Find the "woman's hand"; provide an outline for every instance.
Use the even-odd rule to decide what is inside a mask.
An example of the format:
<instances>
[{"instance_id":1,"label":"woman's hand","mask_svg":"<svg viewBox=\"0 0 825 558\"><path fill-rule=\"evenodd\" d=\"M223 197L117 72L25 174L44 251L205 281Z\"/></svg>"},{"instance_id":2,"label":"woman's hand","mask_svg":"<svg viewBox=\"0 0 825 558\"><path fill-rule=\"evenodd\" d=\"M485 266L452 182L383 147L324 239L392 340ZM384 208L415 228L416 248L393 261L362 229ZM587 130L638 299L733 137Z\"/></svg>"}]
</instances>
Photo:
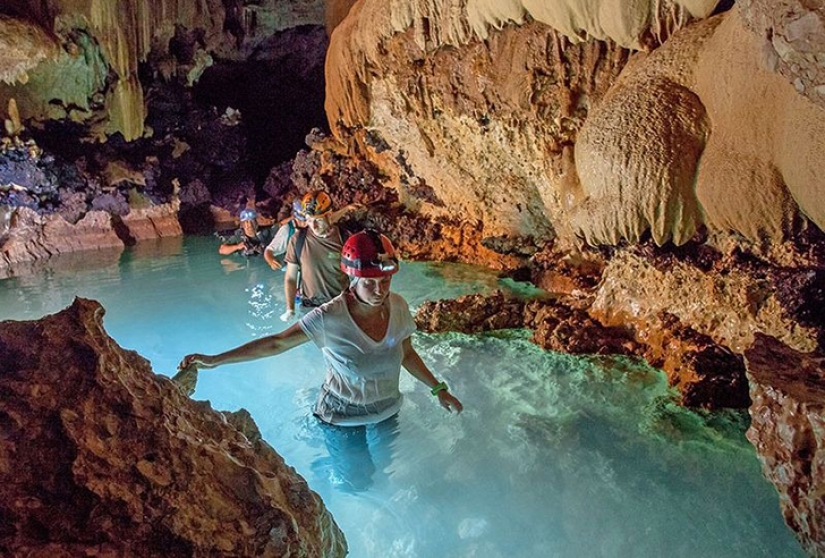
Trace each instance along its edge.
<instances>
[{"instance_id":1,"label":"woman's hand","mask_svg":"<svg viewBox=\"0 0 825 558\"><path fill-rule=\"evenodd\" d=\"M216 367L218 365L214 361L214 356L199 354L188 354L184 357L178 366L178 370L182 371L192 367L196 369L207 369Z\"/></svg>"},{"instance_id":2,"label":"woman's hand","mask_svg":"<svg viewBox=\"0 0 825 558\"><path fill-rule=\"evenodd\" d=\"M462 403L454 396L446 390L443 390L438 392L437 396L440 404L443 407L449 412L456 410L457 413L461 413L463 409Z\"/></svg>"}]
</instances>

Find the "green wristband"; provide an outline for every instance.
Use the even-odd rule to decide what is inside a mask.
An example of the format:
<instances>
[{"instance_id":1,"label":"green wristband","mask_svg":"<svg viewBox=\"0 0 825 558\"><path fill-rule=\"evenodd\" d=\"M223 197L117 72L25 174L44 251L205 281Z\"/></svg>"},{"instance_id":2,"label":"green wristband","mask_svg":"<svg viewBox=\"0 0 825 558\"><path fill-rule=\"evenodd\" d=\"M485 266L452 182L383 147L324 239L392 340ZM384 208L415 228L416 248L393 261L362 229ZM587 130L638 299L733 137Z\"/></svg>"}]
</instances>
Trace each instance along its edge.
<instances>
[{"instance_id":1,"label":"green wristband","mask_svg":"<svg viewBox=\"0 0 825 558\"><path fill-rule=\"evenodd\" d=\"M447 384L443 382L440 382L431 388L431 392L433 396L437 396L440 391L445 391L449 390Z\"/></svg>"}]
</instances>

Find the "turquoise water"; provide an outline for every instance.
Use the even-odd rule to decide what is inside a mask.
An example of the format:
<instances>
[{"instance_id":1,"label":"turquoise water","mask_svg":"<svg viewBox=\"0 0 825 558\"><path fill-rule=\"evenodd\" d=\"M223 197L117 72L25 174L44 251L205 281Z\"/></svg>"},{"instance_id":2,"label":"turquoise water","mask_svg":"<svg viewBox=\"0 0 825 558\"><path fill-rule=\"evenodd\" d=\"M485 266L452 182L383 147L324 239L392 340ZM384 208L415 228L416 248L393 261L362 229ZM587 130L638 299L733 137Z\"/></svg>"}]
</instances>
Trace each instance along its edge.
<instances>
[{"instance_id":1,"label":"turquoise water","mask_svg":"<svg viewBox=\"0 0 825 558\"><path fill-rule=\"evenodd\" d=\"M457 417L440 409L424 387L404 374L401 387L406 397L392 442L379 449L389 455L366 491L352 491L329 453L322 430L309 413L322 379L321 354L308 344L276 358L202 372L195 399L209 399L218 410L249 409L266 439L319 493L347 536L353 558L422 557L714 557L803 556L799 546L782 521L776 492L762 477L755 452L745 438L746 416L734 413L696 414L674 405L662 373L627 359L574 357L541 351L529 342L527 332L517 331L478 336L415 334L414 344L438 377L443 377L465 404L465 412ZM156 373L171 375L184 353L216 352L282 328L278 317L283 310L282 273L271 271L263 261L217 256L213 237L142 244L122 254L95 252L55 259L25 270L26 275L0 280L0 319L34 319L66 307L76 295L99 300L107 309L104 326L122 347L136 350L150 360ZM508 287L489 272L469 266L404 263L392 286L414 306L425 300Z\"/></svg>"}]
</instances>

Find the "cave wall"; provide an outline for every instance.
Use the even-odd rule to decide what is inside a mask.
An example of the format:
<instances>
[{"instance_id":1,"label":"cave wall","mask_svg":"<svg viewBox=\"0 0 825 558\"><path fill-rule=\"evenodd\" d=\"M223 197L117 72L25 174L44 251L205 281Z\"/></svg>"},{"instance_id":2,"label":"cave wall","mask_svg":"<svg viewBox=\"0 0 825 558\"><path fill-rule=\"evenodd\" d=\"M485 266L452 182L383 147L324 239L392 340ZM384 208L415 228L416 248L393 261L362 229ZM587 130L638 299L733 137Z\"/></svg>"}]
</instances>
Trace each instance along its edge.
<instances>
[{"instance_id":1,"label":"cave wall","mask_svg":"<svg viewBox=\"0 0 825 558\"><path fill-rule=\"evenodd\" d=\"M221 0L204 0L196 2L181 0L166 0L103 2L92 0L78 0L70 2L31 2L29 6L21 6L18 11L38 15L61 46L58 56L30 71L26 83L15 82L0 89L0 101L17 97L22 119L49 119L63 116L58 111L63 110L66 116L82 121L104 114L96 132L100 137L119 131L127 141L143 135L145 113L143 91L138 74L138 66L155 46L167 44L174 34L176 25L204 29L204 43L214 44L226 40L223 29L224 7Z\"/></svg>"},{"instance_id":2,"label":"cave wall","mask_svg":"<svg viewBox=\"0 0 825 558\"><path fill-rule=\"evenodd\" d=\"M825 108L825 17L820 10L810 9L817 4L800 0L738 0L745 25L755 36L759 44L761 57L766 68L783 76L800 93L819 106Z\"/></svg>"},{"instance_id":3,"label":"cave wall","mask_svg":"<svg viewBox=\"0 0 825 558\"><path fill-rule=\"evenodd\" d=\"M679 3L636 3L631 7L619 2L566 3L502 2L394 2L389 4L365 0L356 4L332 35L327 64L327 113L333 133L352 150L359 150L385 170L405 201L429 212L480 220L489 235L573 236L567 211L581 199L574 152L577 135L592 108L597 107L628 61L632 49L652 49L693 18L709 15L716 2L692 3L690 11ZM419 205L414 192L423 184L433 189L440 203Z\"/></svg>"},{"instance_id":4,"label":"cave wall","mask_svg":"<svg viewBox=\"0 0 825 558\"><path fill-rule=\"evenodd\" d=\"M247 58L275 32L301 25L324 25L324 0L281 2L274 0L246 3L233 0L126 0L109 1L89 0L13 0L0 15L0 45L6 36L13 48L6 52L21 54L0 59L0 114L4 112L9 99L16 98L22 120L70 119L90 126L90 136L100 139L119 132L128 142L152 131L145 128L146 108L145 90L140 78L140 65L148 61L168 79L177 75L191 84L213 63L215 57L236 60ZM176 35L195 36L192 52L175 52Z\"/></svg>"},{"instance_id":5,"label":"cave wall","mask_svg":"<svg viewBox=\"0 0 825 558\"><path fill-rule=\"evenodd\" d=\"M772 337L761 334L745 354L752 402L751 411L752 422L746 436L757 449L764 475L776 486L779 493L781 510L786 523L792 528L809 556L825 556L825 501L822 476L825 471L825 395L825 355L821 352L798 353Z\"/></svg>"},{"instance_id":6,"label":"cave wall","mask_svg":"<svg viewBox=\"0 0 825 558\"><path fill-rule=\"evenodd\" d=\"M585 123L576 147L576 159L584 200L572 211L576 229L593 244L614 244L622 240L637 242L647 230L659 245L669 241L682 245L703 225L712 233L736 233L753 242L775 244L791 237L800 224L800 218L808 219L821 229L825 226L825 210L818 180L825 170L825 162L815 154L825 149L825 112L799 94L785 78L764 68L759 40L743 26L740 10L736 10L698 24L678 34L627 73Z\"/></svg>"},{"instance_id":7,"label":"cave wall","mask_svg":"<svg viewBox=\"0 0 825 558\"><path fill-rule=\"evenodd\" d=\"M368 160L407 208L472 231L471 240L496 238L509 247L555 240L561 246L634 244L650 238L657 246L684 245L697 238L730 256L744 247L789 270L822 269L822 260L799 258L784 242L825 225L821 178L825 169L825 73L823 16L802 0L741 0L729 11L709 18L716 0L623 2L619 0L540 2L524 0L390 0L264 2L244 5L235 0L172 1L12 0L0 25L0 108L15 97L24 118L70 118L89 124L100 137L119 132L128 140L147 135L144 92L138 76L144 60L165 78L182 77L191 85L216 56L238 61L254 55L274 32L296 24L324 25L332 34L326 65L326 108L336 153ZM766 332L799 352L821 345L821 324L799 323L779 298L780 284L763 259L745 264L732 258L706 267L652 261L649 256L619 251L609 260L588 311L604 324L622 327L668 312L713 341L740 353ZM121 243L108 224L90 220L77 229L58 228L57 235L87 234L116 247ZM48 241L20 247L23 257L40 258ZM466 250L468 241L445 238L453 252ZM752 390L756 413L767 406L761 392ZM175 40L183 36L190 51L176 52ZM136 236L150 227L145 220L135 225ZM758 424L754 440L772 427ZM776 483L783 496L797 489ZM789 421L778 411L774 425Z\"/></svg>"},{"instance_id":8,"label":"cave wall","mask_svg":"<svg viewBox=\"0 0 825 558\"><path fill-rule=\"evenodd\" d=\"M34 23L16 19L6 16L0 15L0 82L27 81L27 72L36 66L45 59L55 56L58 49L56 42L41 28Z\"/></svg>"},{"instance_id":9,"label":"cave wall","mask_svg":"<svg viewBox=\"0 0 825 558\"><path fill-rule=\"evenodd\" d=\"M822 176L825 112L812 101L817 90L792 72L816 82L816 53L801 52L809 36L818 36L820 16L813 11L783 21L785 37L797 38L793 51L778 35L765 39L765 13L780 13L761 2L747 2L721 15L690 24L691 18L708 16L716 2L694 5L692 10L655 2L660 12L611 11L613 3L572 3L533 9L526 3L469 2L444 6L437 2L390 3L390 8L365 0L356 4L332 36L327 65L327 113L332 129L342 144L384 168L404 200L429 212L480 220L488 234L555 236L574 245L581 237L591 244L635 243L649 234L657 244L687 242L700 230L723 236L738 235L764 249L789 238L809 221L821 229L825 225L818 176ZM437 203L420 203L414 192L421 183L433 189ZM792 62L800 58L810 62L807 67Z\"/></svg>"},{"instance_id":10,"label":"cave wall","mask_svg":"<svg viewBox=\"0 0 825 558\"><path fill-rule=\"evenodd\" d=\"M630 6L611 13L611 2L389 2L360 0L333 32L327 63L327 114L339 148L381 167L404 203L431 215L478 221L485 236L536 237L556 243L555 259L597 245L607 257L598 285L579 299L602 325L631 329L638 340L656 338L664 320L676 320L735 354L745 353L768 334L790 355L822 348L824 320L820 312L802 320L790 299L820 300L825 288L820 244L825 220L822 178L825 174L824 32L822 11L801 0L744 0L710 18L716 3L694 4L694 12L661 3L650 4L663 10L637 20ZM788 524L812 553L822 552L820 449L821 404L800 405L783 393L782 378L772 379L772 361L764 359L759 377L749 371L754 425L749 435L780 495ZM786 376L818 382L822 372L820 356L789 361ZM644 12L646 2L632 4Z\"/></svg>"}]
</instances>

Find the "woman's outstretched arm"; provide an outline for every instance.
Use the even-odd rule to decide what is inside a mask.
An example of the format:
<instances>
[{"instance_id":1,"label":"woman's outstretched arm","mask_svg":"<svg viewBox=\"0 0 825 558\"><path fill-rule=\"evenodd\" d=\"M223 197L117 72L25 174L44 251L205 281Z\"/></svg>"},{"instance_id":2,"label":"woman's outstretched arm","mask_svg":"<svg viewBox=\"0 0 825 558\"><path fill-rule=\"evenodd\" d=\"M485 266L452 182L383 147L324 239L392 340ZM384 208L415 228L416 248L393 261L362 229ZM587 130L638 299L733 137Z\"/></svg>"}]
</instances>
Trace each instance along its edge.
<instances>
[{"instance_id":1,"label":"woman's outstretched arm","mask_svg":"<svg viewBox=\"0 0 825 558\"><path fill-rule=\"evenodd\" d=\"M281 354L310 340L297 322L286 329L276 334L258 339L221 353L214 355L207 355L198 353L186 355L179 365L179 371L194 365L198 369L214 368L221 365L248 361Z\"/></svg>"}]
</instances>

